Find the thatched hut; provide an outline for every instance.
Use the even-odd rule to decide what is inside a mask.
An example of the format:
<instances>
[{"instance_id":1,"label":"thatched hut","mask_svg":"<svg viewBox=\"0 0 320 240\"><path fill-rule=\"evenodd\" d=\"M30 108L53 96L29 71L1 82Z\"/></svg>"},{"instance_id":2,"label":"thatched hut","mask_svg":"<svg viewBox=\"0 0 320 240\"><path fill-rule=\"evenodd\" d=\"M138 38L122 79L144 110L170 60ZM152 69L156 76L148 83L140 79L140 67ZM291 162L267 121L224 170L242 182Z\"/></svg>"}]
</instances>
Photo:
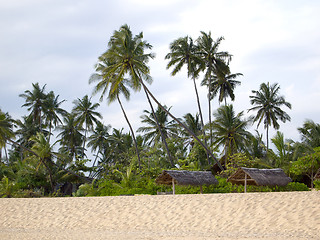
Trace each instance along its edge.
<instances>
[{"instance_id":1,"label":"thatched hut","mask_svg":"<svg viewBox=\"0 0 320 240\"><path fill-rule=\"evenodd\" d=\"M210 171L197 171L175 170L164 170L157 178L156 180L155 180L157 184L172 185L173 190L173 194L175 194L175 186L176 184L181 185L185 185L200 186L200 190L202 194L202 185L205 185L218 184L218 181L213 175Z\"/></svg>"},{"instance_id":2,"label":"thatched hut","mask_svg":"<svg viewBox=\"0 0 320 240\"><path fill-rule=\"evenodd\" d=\"M249 168L241 167L233 174L229 177L227 181L232 183L235 184L240 184L245 186L245 193L246 191L246 186L248 185L267 186L285 186L290 182L292 181L291 178L286 175L283 170L279 168L275 169L265 169Z\"/></svg>"}]
</instances>

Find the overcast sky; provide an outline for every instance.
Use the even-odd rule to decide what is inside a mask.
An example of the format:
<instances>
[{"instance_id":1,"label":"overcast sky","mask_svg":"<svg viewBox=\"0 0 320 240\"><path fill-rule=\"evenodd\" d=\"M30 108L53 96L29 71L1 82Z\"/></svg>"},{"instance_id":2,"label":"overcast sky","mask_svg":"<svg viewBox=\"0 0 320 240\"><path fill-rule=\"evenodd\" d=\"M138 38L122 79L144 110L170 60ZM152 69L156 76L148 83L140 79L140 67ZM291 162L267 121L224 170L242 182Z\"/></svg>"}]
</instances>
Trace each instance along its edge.
<instances>
[{"instance_id":1,"label":"overcast sky","mask_svg":"<svg viewBox=\"0 0 320 240\"><path fill-rule=\"evenodd\" d=\"M220 46L220 51L227 51L234 56L230 66L233 73L243 73L243 77L239 78L242 84L235 89L236 98L234 104L236 111L246 111L250 107L249 96L252 90L257 90L262 82L278 83L281 88L280 92L292 106L292 110L284 109L292 118L291 122L281 125L280 131L284 132L286 138L291 138L296 141L300 140L297 129L307 118L320 123L320 1L316 0L226 0L222 1L208 0L119 0L115 1L83 0L0 0L0 107L2 111L9 112L12 117L17 118L27 114L27 109L20 107L25 101L17 95L32 89L32 83L39 82L41 86L46 85L47 92L52 90L63 99L68 101L61 106L71 111L73 100L92 93L93 85L88 85L88 80L94 69L98 56L106 50L107 43L114 30L118 30L121 25L128 24L135 35L143 31L145 40L152 44L156 58L149 63L154 82L149 88L162 103L172 107L172 113L180 118L187 112L195 114L197 110L193 85L184 68L178 75L172 77L166 67L167 61L163 58L169 51L169 44L177 38L188 35L195 39L200 35L200 31L211 32L214 39L221 36L226 37ZM132 93L130 102L123 102L130 118L136 130L141 125L140 118L144 109L149 109L145 96L141 93ZM108 105L104 101L98 110L104 115L104 123L116 128L128 128L117 103ZM200 86L201 102L205 119L208 119L207 110L206 89ZM219 107L218 101L213 100L213 109ZM93 101L99 101L96 96Z\"/></svg>"}]
</instances>

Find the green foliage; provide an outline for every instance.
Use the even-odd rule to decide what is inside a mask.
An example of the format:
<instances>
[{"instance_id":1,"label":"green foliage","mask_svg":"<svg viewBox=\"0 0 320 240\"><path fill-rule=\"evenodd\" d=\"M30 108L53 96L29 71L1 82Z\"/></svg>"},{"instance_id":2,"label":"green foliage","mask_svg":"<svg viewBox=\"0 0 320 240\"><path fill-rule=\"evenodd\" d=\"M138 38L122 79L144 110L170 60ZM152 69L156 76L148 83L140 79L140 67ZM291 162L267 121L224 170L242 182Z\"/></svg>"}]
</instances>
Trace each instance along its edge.
<instances>
[{"instance_id":1,"label":"green foliage","mask_svg":"<svg viewBox=\"0 0 320 240\"><path fill-rule=\"evenodd\" d=\"M314 183L314 187L318 190L320 190L320 179L316 180L312 183Z\"/></svg>"}]
</instances>

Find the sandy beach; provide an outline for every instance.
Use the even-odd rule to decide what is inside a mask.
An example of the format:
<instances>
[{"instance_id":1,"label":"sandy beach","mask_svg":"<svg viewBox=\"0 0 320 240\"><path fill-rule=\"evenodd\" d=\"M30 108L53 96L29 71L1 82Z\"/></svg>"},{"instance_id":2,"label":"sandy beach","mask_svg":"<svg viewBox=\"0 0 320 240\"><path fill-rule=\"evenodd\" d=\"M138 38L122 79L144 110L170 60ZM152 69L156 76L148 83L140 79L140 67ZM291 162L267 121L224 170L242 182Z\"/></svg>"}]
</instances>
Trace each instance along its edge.
<instances>
[{"instance_id":1,"label":"sandy beach","mask_svg":"<svg viewBox=\"0 0 320 240\"><path fill-rule=\"evenodd\" d=\"M194 195L130 196L108 197L62 198L8 199L0 199L0 239L136 239L197 239L316 239L320 239L320 191L306 192L251 193L214 194Z\"/></svg>"}]
</instances>

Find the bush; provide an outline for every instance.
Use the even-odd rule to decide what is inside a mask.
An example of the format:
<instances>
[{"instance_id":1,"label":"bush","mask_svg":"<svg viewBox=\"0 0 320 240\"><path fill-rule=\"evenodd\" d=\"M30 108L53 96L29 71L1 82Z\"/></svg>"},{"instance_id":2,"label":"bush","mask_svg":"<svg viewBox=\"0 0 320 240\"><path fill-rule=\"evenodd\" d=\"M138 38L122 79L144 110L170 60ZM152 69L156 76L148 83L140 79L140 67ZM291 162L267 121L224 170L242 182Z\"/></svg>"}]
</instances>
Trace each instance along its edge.
<instances>
[{"instance_id":1,"label":"bush","mask_svg":"<svg viewBox=\"0 0 320 240\"><path fill-rule=\"evenodd\" d=\"M307 185L303 184L304 183L295 182L291 182L286 186L277 188L279 192L280 191L310 191L310 190Z\"/></svg>"},{"instance_id":2,"label":"bush","mask_svg":"<svg viewBox=\"0 0 320 240\"><path fill-rule=\"evenodd\" d=\"M320 190L320 180L315 180L313 183L315 188L318 190Z\"/></svg>"}]
</instances>

